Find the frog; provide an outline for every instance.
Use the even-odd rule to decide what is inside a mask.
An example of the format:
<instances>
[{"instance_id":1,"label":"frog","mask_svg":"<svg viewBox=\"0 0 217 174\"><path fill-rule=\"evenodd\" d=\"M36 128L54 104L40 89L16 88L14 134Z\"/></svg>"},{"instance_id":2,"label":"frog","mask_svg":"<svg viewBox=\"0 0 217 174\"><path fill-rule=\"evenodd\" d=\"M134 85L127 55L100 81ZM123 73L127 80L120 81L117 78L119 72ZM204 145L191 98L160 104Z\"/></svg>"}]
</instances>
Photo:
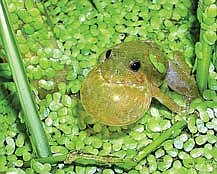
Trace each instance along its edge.
<instances>
[{"instance_id":1,"label":"frog","mask_svg":"<svg viewBox=\"0 0 217 174\"><path fill-rule=\"evenodd\" d=\"M138 41L132 41L120 43L105 51L99 56L99 62L96 67L89 71L81 86L80 94L81 102L86 112L97 121L105 125L112 126L125 126L134 123L142 117L146 113L150 106L153 99L154 98L169 109L173 113L178 113L183 109L177 103L159 88L165 80L169 87L169 88L191 100L200 96L193 75L191 75L191 70L185 61L181 53L179 52L175 52L172 60L168 59L167 55L161 48L161 47L152 41L146 40L140 40Z\"/></svg>"}]
</instances>

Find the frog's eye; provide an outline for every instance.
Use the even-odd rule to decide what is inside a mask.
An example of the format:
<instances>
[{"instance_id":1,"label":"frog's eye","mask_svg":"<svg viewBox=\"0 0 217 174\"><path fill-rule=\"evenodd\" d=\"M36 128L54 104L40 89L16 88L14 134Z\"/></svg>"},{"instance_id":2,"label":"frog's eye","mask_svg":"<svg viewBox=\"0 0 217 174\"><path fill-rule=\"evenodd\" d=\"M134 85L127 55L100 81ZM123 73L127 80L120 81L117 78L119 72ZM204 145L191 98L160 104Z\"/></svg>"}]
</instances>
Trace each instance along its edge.
<instances>
[{"instance_id":1,"label":"frog's eye","mask_svg":"<svg viewBox=\"0 0 217 174\"><path fill-rule=\"evenodd\" d=\"M131 60L129 66L132 71L137 72L139 69L141 65L140 61L136 60L133 60L132 62Z\"/></svg>"},{"instance_id":2,"label":"frog's eye","mask_svg":"<svg viewBox=\"0 0 217 174\"><path fill-rule=\"evenodd\" d=\"M106 55L106 59L110 59L111 58L111 54L112 50L110 49L108 50L107 51L105 57Z\"/></svg>"}]
</instances>

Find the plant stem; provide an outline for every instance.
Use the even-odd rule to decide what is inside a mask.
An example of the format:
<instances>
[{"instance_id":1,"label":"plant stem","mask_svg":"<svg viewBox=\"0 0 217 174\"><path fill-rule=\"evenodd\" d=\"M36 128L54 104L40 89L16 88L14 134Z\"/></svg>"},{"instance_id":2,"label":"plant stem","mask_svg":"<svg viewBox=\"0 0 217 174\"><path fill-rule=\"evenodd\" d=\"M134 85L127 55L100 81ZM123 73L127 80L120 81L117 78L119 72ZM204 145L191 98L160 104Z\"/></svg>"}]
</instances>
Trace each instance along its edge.
<instances>
[{"instance_id":1,"label":"plant stem","mask_svg":"<svg viewBox=\"0 0 217 174\"><path fill-rule=\"evenodd\" d=\"M195 44L199 47L195 47L195 51L197 58L197 64L196 77L198 86L201 94L202 94L205 89L207 89L209 76L209 69L212 58L212 54L214 50L214 46L216 45L216 5L215 1L210 1L200 0L198 1L197 14L197 18L200 24L200 36L199 40L200 41Z\"/></svg>"},{"instance_id":2,"label":"plant stem","mask_svg":"<svg viewBox=\"0 0 217 174\"><path fill-rule=\"evenodd\" d=\"M180 121L176 122L173 126L172 124L172 127L168 129L163 133L155 140L150 144L147 146L141 151L139 153L135 158L136 161L140 161L157 148L166 140L173 136L174 132L178 130L181 130L186 124L186 122L184 121Z\"/></svg>"},{"instance_id":3,"label":"plant stem","mask_svg":"<svg viewBox=\"0 0 217 174\"><path fill-rule=\"evenodd\" d=\"M201 49L202 55L202 59L199 59L198 57L197 66L197 70L196 77L198 86L201 94L203 93L203 92L207 87L208 78L209 74L209 68L211 59L212 47L205 42L202 37L203 37L204 31L205 30L201 29L200 34L200 41L202 45L202 51Z\"/></svg>"},{"instance_id":4,"label":"plant stem","mask_svg":"<svg viewBox=\"0 0 217 174\"><path fill-rule=\"evenodd\" d=\"M85 165L89 164L100 165L100 164L103 165L108 165L120 163L122 163L126 160L117 157L107 156L97 156L89 154L80 153L76 152L72 153L69 153L67 156L66 160L64 162L67 164L72 164L70 163L74 162Z\"/></svg>"},{"instance_id":5,"label":"plant stem","mask_svg":"<svg viewBox=\"0 0 217 174\"><path fill-rule=\"evenodd\" d=\"M44 13L43 14L40 10L40 13L46 17L46 21L45 21L47 25L50 29L53 34L53 37L51 39L52 45L53 43L54 48L58 48L57 39L57 37L54 31L54 25L52 21L50 16L49 15L47 10L44 4L44 2L40 2L42 4ZM39 2L37 3L36 1L35 5L37 8L37 5Z\"/></svg>"},{"instance_id":6,"label":"plant stem","mask_svg":"<svg viewBox=\"0 0 217 174\"><path fill-rule=\"evenodd\" d=\"M109 156L102 157L93 155L91 154L86 154L78 152L70 152L70 153L63 155L52 156L35 159L34 160L39 162L41 163L45 163L54 164L59 162L63 162L66 164L70 164L74 162L79 164L86 165L109 165L113 164L124 163L125 161L125 160L120 158ZM26 167L30 166L30 161L28 163L27 161L25 165Z\"/></svg>"},{"instance_id":7,"label":"plant stem","mask_svg":"<svg viewBox=\"0 0 217 174\"><path fill-rule=\"evenodd\" d=\"M46 157L50 155L50 150L47 138L43 128L37 111L34 103L32 95L27 78L21 56L16 43L9 21L6 9L6 5L4 1L0 0L0 34L2 41L3 47L5 50L10 67L14 81L15 82L18 94L22 109L24 113L24 118L26 126L29 130L31 143L32 143L33 150L36 151L36 152L39 157Z\"/></svg>"}]
</instances>

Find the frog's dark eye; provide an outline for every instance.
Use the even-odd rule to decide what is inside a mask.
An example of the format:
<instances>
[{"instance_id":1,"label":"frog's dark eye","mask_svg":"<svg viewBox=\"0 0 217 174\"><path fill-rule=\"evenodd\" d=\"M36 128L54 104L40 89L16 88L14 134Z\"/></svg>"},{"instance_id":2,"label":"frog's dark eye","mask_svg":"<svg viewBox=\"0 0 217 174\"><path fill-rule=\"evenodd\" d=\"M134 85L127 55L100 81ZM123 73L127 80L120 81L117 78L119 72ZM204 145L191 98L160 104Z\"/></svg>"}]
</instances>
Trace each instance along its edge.
<instances>
[{"instance_id":1,"label":"frog's dark eye","mask_svg":"<svg viewBox=\"0 0 217 174\"><path fill-rule=\"evenodd\" d=\"M130 64L129 65L131 70L135 72L137 72L141 66L141 65L140 61L136 60L130 61Z\"/></svg>"},{"instance_id":2,"label":"frog's dark eye","mask_svg":"<svg viewBox=\"0 0 217 174\"><path fill-rule=\"evenodd\" d=\"M110 59L111 58L111 54L112 50L110 48L108 51L107 49L106 55L106 59Z\"/></svg>"}]
</instances>

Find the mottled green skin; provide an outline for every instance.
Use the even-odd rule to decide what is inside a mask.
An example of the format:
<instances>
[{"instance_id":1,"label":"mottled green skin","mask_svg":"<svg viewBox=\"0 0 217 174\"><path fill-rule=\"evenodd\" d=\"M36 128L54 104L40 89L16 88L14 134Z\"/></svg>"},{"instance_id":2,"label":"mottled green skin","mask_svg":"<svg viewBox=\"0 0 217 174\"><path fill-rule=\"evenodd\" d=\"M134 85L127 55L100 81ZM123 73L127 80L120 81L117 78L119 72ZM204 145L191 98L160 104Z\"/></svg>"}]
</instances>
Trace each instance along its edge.
<instances>
[{"instance_id":1,"label":"mottled green skin","mask_svg":"<svg viewBox=\"0 0 217 174\"><path fill-rule=\"evenodd\" d=\"M167 58L163 51L158 46L151 42L147 41L131 41L114 46L112 49L110 58L106 60L106 51L100 55L100 64L89 72L82 85L81 92L81 101L86 111L94 118L103 124L115 126L121 126L131 124L139 119L149 107L152 99L154 97L167 107L173 112L179 112L180 108L172 99L159 90L159 86L161 85L167 74L167 72L160 73L150 61L150 55L154 55L158 61L164 65L166 70L169 69L169 63ZM132 60L139 60L141 63L141 67L136 73L130 69L129 64Z\"/></svg>"}]
</instances>

